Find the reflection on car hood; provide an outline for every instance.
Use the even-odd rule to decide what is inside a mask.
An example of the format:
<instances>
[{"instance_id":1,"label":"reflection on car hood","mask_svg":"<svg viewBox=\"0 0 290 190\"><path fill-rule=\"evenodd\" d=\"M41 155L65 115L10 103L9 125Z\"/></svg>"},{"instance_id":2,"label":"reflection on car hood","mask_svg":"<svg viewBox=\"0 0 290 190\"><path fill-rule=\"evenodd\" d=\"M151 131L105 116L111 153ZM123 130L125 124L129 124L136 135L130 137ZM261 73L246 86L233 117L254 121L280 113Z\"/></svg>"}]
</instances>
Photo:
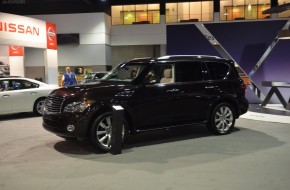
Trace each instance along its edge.
<instances>
[{"instance_id":1,"label":"reflection on car hood","mask_svg":"<svg viewBox=\"0 0 290 190\"><path fill-rule=\"evenodd\" d=\"M121 82L116 82L101 81L94 83L84 84L67 87L63 87L53 91L51 94L52 94L64 97L69 96L74 96L80 93L93 92L98 92L98 93L107 91L123 89L125 85Z\"/></svg>"}]
</instances>

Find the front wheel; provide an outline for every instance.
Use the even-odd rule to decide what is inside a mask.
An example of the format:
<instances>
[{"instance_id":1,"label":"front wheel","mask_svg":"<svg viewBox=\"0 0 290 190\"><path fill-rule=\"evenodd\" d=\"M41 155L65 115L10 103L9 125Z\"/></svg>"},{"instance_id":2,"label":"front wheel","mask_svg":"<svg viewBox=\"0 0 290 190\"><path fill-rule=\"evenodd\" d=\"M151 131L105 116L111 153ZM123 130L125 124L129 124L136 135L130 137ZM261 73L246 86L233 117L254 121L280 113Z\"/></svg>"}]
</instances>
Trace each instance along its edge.
<instances>
[{"instance_id":1,"label":"front wheel","mask_svg":"<svg viewBox=\"0 0 290 190\"><path fill-rule=\"evenodd\" d=\"M34 108L33 110L34 114L38 116L43 115L43 110L44 106L45 98L41 98L37 100L36 100L34 104Z\"/></svg>"},{"instance_id":2,"label":"front wheel","mask_svg":"<svg viewBox=\"0 0 290 190\"><path fill-rule=\"evenodd\" d=\"M112 124L112 114L110 111L99 116L94 122L90 132L90 139L93 145L99 150L103 152L107 152L111 150L111 144ZM124 143L128 134L126 121L124 121L122 129L122 143Z\"/></svg>"},{"instance_id":3,"label":"front wheel","mask_svg":"<svg viewBox=\"0 0 290 190\"><path fill-rule=\"evenodd\" d=\"M209 122L208 125L209 130L213 133L218 135L222 135L227 134L231 132L234 126L235 122L235 115L233 107L230 104L226 103L221 103L216 106L211 114L211 117Z\"/></svg>"}]
</instances>

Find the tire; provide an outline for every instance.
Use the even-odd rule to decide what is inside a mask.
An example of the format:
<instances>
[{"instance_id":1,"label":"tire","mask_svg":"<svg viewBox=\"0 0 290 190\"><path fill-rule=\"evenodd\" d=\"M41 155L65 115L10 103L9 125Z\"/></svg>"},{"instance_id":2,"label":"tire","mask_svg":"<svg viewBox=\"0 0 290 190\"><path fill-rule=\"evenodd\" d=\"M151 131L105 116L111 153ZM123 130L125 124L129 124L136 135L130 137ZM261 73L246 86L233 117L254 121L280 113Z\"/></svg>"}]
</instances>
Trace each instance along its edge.
<instances>
[{"instance_id":1,"label":"tire","mask_svg":"<svg viewBox=\"0 0 290 190\"><path fill-rule=\"evenodd\" d=\"M234 107L227 103L220 103L212 111L210 120L207 126L210 131L214 134L219 135L223 135L228 134L233 130L235 122L235 113L233 108Z\"/></svg>"},{"instance_id":2,"label":"tire","mask_svg":"<svg viewBox=\"0 0 290 190\"><path fill-rule=\"evenodd\" d=\"M98 149L99 151L104 152L109 152L111 149L111 139L112 119L112 114L110 111L99 116L94 122L92 128L91 126L90 135L90 140L94 147ZM122 133L122 145L125 142L128 134L128 130L127 123L128 122L124 121Z\"/></svg>"},{"instance_id":3,"label":"tire","mask_svg":"<svg viewBox=\"0 0 290 190\"><path fill-rule=\"evenodd\" d=\"M41 98L39 99L38 99L35 101L33 111L35 115L39 116L43 115L43 109L45 98Z\"/></svg>"}]
</instances>

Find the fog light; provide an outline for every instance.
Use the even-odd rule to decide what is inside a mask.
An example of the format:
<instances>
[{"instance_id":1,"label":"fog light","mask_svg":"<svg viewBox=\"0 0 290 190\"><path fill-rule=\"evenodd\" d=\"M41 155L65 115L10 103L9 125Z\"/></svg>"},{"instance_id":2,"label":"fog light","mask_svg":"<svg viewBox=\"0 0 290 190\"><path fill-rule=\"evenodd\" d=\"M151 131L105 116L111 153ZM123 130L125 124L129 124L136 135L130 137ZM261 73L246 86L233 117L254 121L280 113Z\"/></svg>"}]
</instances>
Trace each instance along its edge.
<instances>
[{"instance_id":1,"label":"fog light","mask_svg":"<svg viewBox=\"0 0 290 190\"><path fill-rule=\"evenodd\" d=\"M68 125L67 127L67 131L72 132L76 129L75 128L74 125Z\"/></svg>"}]
</instances>

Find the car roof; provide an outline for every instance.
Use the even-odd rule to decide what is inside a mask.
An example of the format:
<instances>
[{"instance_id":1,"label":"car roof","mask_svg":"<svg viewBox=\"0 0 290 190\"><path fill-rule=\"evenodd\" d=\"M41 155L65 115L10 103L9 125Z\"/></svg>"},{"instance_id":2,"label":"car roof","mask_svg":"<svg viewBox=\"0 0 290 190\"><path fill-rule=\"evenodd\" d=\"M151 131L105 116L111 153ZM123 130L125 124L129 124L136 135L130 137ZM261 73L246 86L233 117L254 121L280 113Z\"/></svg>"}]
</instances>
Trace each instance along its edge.
<instances>
[{"instance_id":1,"label":"car roof","mask_svg":"<svg viewBox=\"0 0 290 190\"><path fill-rule=\"evenodd\" d=\"M135 58L127 61L127 62L132 63L148 63L152 61L154 59L151 57L145 57L143 58Z\"/></svg>"},{"instance_id":2,"label":"car roof","mask_svg":"<svg viewBox=\"0 0 290 190\"><path fill-rule=\"evenodd\" d=\"M216 56L206 55L166 55L168 56L164 56L156 58L155 59L150 57L138 58L133 59L128 61L130 63L148 63L156 61L162 63L180 61L191 61L189 60L198 61L207 61L226 62L232 62L232 61L227 59ZM165 61L167 62L164 62Z\"/></svg>"},{"instance_id":3,"label":"car roof","mask_svg":"<svg viewBox=\"0 0 290 190\"><path fill-rule=\"evenodd\" d=\"M21 77L16 76L12 76L2 75L1 74L0 79L17 79L15 78L19 79Z\"/></svg>"}]
</instances>

